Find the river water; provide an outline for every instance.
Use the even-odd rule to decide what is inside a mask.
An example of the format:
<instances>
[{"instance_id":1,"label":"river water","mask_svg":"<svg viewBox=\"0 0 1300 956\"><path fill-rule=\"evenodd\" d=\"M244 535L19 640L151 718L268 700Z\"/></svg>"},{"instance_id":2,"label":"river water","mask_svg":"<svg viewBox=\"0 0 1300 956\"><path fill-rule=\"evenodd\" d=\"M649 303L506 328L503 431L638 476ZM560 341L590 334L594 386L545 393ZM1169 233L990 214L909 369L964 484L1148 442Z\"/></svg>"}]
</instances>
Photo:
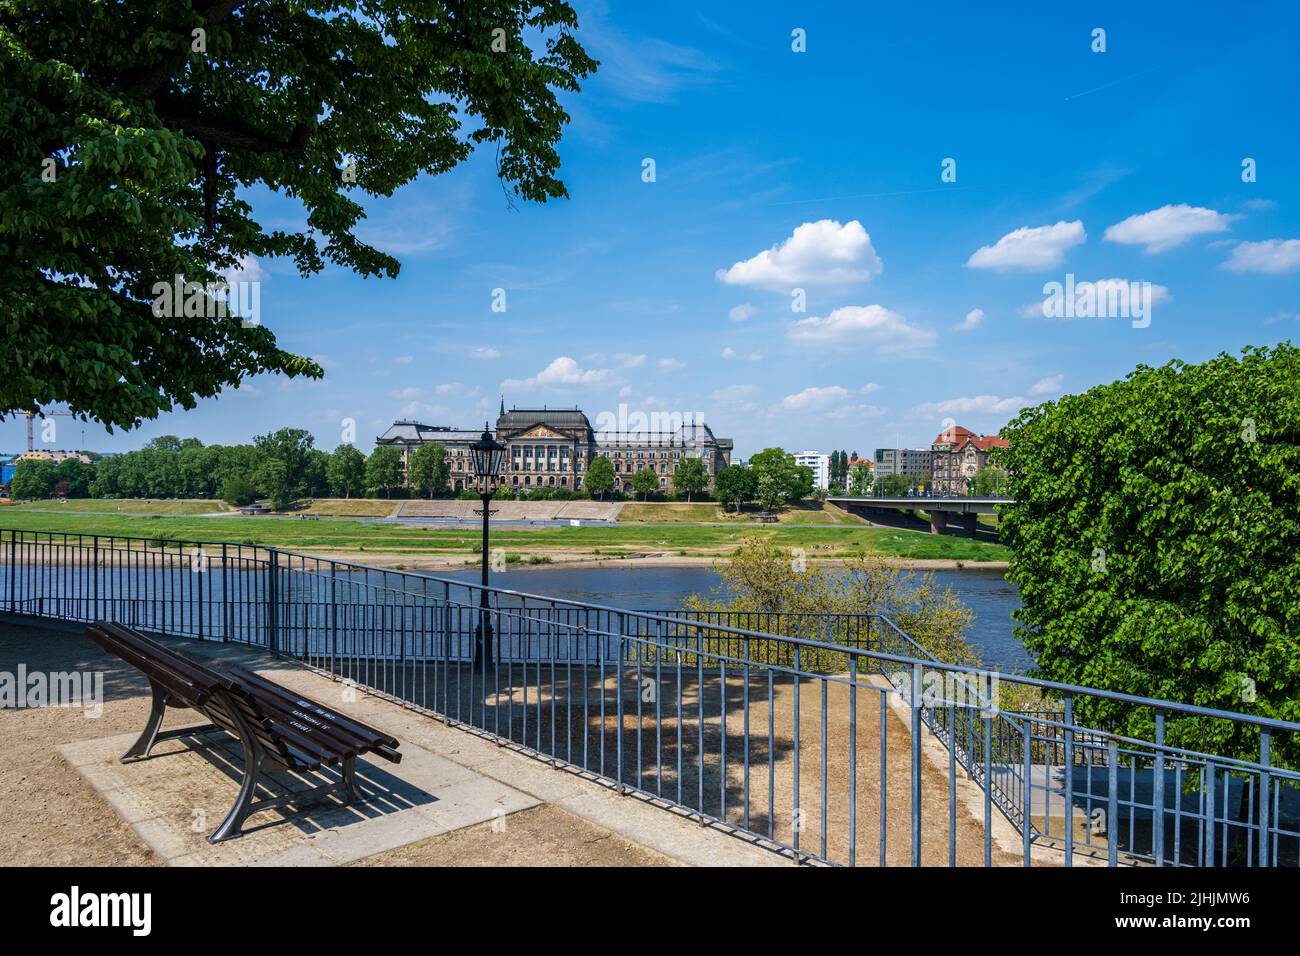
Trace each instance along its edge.
<instances>
[{"instance_id":1,"label":"river water","mask_svg":"<svg viewBox=\"0 0 1300 956\"><path fill-rule=\"evenodd\" d=\"M721 583L717 573L706 567L639 567L588 568L540 567L492 573L493 586L614 607L644 610L668 610L680 608L684 599L694 593L707 594ZM1009 673L1024 673L1032 660L1013 635L1011 614L1019 605L1018 593L998 572L971 570L932 572L938 585L951 588L975 615L968 637L989 668ZM478 581L479 569L436 572L444 577L473 582Z\"/></svg>"}]
</instances>

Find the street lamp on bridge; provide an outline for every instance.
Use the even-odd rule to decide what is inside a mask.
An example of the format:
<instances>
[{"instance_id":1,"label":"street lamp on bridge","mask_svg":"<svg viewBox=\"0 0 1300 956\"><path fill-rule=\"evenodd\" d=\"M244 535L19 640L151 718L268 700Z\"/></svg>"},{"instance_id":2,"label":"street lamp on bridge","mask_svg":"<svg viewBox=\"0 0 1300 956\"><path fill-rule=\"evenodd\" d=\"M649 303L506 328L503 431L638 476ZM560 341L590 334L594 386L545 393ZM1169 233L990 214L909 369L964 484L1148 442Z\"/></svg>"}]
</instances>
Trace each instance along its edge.
<instances>
[{"instance_id":1,"label":"street lamp on bridge","mask_svg":"<svg viewBox=\"0 0 1300 956\"><path fill-rule=\"evenodd\" d=\"M498 481L505 446L495 441L486 422L485 429L479 441L471 445L471 455L482 507L474 513L482 515L482 556L479 625L476 632L475 665L486 669L493 664L492 635L488 597L489 563L489 516L495 513L489 506Z\"/></svg>"}]
</instances>

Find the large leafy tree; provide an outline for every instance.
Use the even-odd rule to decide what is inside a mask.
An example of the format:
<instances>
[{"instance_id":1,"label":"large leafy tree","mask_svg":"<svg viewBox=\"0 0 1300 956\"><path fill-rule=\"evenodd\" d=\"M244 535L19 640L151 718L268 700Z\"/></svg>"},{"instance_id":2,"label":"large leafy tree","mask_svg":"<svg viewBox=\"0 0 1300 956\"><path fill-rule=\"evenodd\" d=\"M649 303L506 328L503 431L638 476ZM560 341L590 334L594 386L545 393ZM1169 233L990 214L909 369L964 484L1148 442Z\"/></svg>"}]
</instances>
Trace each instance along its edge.
<instances>
[{"instance_id":1,"label":"large leafy tree","mask_svg":"<svg viewBox=\"0 0 1300 956\"><path fill-rule=\"evenodd\" d=\"M421 445L410 454L407 469L407 482L420 493L430 498L437 494L442 494L447 491L450 475L450 469L446 459L446 450L444 444L435 442Z\"/></svg>"},{"instance_id":2,"label":"large leafy tree","mask_svg":"<svg viewBox=\"0 0 1300 956\"><path fill-rule=\"evenodd\" d=\"M602 499L605 494L613 490L615 482L615 474L612 463L609 458L603 455L596 455L590 462L583 479L583 487L590 493Z\"/></svg>"},{"instance_id":3,"label":"large leafy tree","mask_svg":"<svg viewBox=\"0 0 1300 956\"><path fill-rule=\"evenodd\" d=\"M689 502L694 494L702 491L708 486L708 474L702 459L695 457L684 457L678 461L671 479L675 490L679 494L685 494Z\"/></svg>"},{"instance_id":4,"label":"large leafy tree","mask_svg":"<svg viewBox=\"0 0 1300 956\"><path fill-rule=\"evenodd\" d=\"M738 465L728 465L718 471L715 480L715 492L719 500L725 507L734 504L738 513L742 504L754 498L757 491L757 484L753 472L748 468Z\"/></svg>"},{"instance_id":5,"label":"large leafy tree","mask_svg":"<svg viewBox=\"0 0 1300 956\"><path fill-rule=\"evenodd\" d=\"M364 493L366 484L365 475L366 460L364 455L352 445L342 443L331 453L327 469L327 475L330 488L333 494L346 498Z\"/></svg>"},{"instance_id":6,"label":"large leafy tree","mask_svg":"<svg viewBox=\"0 0 1300 956\"><path fill-rule=\"evenodd\" d=\"M642 468L634 474L631 482L633 491L638 494L642 495L643 500L648 499L648 495L659 490L659 479L655 471L649 468Z\"/></svg>"},{"instance_id":7,"label":"large leafy tree","mask_svg":"<svg viewBox=\"0 0 1300 956\"><path fill-rule=\"evenodd\" d=\"M1054 680L1240 712L1300 721L1300 391L1300 350L1284 343L1194 365L1174 362L1159 368L1140 366L1124 380L1026 410L1003 432L1011 446L995 454L995 463L1009 472L1002 490L1015 500L1001 511L1000 533L1013 552L1009 577L1019 588L1023 606L1016 614L1019 637L1036 657L1038 673ZM1171 721L1167 737L1172 743L1232 756L1257 757L1260 735L1227 720L1183 718ZM1079 699L1074 706L1082 718L1150 739L1153 716L1149 709ZM1274 756L1296 765L1300 741L1276 735Z\"/></svg>"},{"instance_id":8,"label":"large leafy tree","mask_svg":"<svg viewBox=\"0 0 1300 956\"><path fill-rule=\"evenodd\" d=\"M266 477L255 479L267 496L276 497L279 509L286 498L289 502L308 493L311 482L311 466L314 437L304 429L282 428L273 433L254 437L254 445L263 459L257 473ZM277 463L282 468L266 468L268 462Z\"/></svg>"},{"instance_id":9,"label":"large leafy tree","mask_svg":"<svg viewBox=\"0 0 1300 956\"><path fill-rule=\"evenodd\" d=\"M778 509L812 495L814 480L811 468L797 465L793 456L778 448L768 448L750 457L749 464L756 482L755 496L760 506L769 511Z\"/></svg>"},{"instance_id":10,"label":"large leafy tree","mask_svg":"<svg viewBox=\"0 0 1300 956\"><path fill-rule=\"evenodd\" d=\"M396 447L389 445L381 445L376 447L366 461L365 468L365 477L367 485L381 491L386 498L392 489L401 487L404 479L404 472L401 453Z\"/></svg>"},{"instance_id":11,"label":"large leafy tree","mask_svg":"<svg viewBox=\"0 0 1300 956\"><path fill-rule=\"evenodd\" d=\"M320 271L327 260L369 276L396 276L399 262L357 238L362 195L388 196L421 173L438 174L459 165L480 145L491 150L506 195L539 202L565 195L556 147L567 118L556 93L575 90L595 66L573 35L577 16L564 0L327 0L317 3L283 0L0 0L0 249L0 328L11 346L0 351L0 414L57 401L112 426L131 427L177 405L188 407L257 372L320 376L316 363L280 349L268 328L228 315L171 317L172 310L155 308L155 284L184 280L206 284L255 257L289 257L303 275ZM246 198L255 185L285 193L304 207L301 229L264 228Z\"/></svg>"}]
</instances>

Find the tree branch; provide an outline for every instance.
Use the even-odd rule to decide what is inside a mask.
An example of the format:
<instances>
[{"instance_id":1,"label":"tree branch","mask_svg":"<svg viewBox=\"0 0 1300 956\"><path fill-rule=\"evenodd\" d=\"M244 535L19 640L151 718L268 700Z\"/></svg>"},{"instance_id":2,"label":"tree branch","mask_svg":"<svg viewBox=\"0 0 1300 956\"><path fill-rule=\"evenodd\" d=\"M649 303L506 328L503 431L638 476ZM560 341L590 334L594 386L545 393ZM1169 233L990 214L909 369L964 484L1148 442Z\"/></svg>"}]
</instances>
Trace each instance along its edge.
<instances>
[{"instance_id":1,"label":"tree branch","mask_svg":"<svg viewBox=\"0 0 1300 956\"><path fill-rule=\"evenodd\" d=\"M171 31L182 37L181 48L152 68L140 74L133 80L128 77L126 83L133 93L142 98L152 98L160 91L175 69L185 61L187 38L192 28L178 27ZM217 25L227 20L246 0L217 0L199 14L207 26Z\"/></svg>"},{"instance_id":2,"label":"tree branch","mask_svg":"<svg viewBox=\"0 0 1300 956\"><path fill-rule=\"evenodd\" d=\"M168 127L182 131L207 145L212 144L229 149L245 150L258 153L277 152L298 152L306 147L314 127L303 123L296 124L287 141L276 140L257 130L242 124L221 122L204 117L191 116L175 113L159 113L160 118Z\"/></svg>"}]
</instances>

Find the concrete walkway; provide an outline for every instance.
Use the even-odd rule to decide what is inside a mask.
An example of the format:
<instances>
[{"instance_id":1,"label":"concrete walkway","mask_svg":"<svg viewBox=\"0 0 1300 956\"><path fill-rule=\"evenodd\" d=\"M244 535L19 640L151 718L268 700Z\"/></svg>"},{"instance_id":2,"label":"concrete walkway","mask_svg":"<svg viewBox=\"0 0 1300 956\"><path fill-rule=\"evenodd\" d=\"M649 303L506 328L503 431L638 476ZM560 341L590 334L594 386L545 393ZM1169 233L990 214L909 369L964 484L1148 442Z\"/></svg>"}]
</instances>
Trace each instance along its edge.
<instances>
[{"instance_id":1,"label":"concrete walkway","mask_svg":"<svg viewBox=\"0 0 1300 956\"><path fill-rule=\"evenodd\" d=\"M37 627L0 620L0 670L70 670L86 668L105 672L103 715L91 721L69 708L0 711L0 736L12 727L34 760L55 750L153 853L149 862L177 865L337 865L362 861L383 864L541 862L658 865L789 866L790 860L717 829L704 828L641 798L618 795L608 787L406 708L248 648L184 640L169 641L184 654L243 666L395 735L401 742L402 762L395 766L380 760L358 762L362 788L372 799L354 808L328 804L285 817L274 809L249 819L250 833L217 847L205 841L233 801L240 773L237 750L223 733L163 743L149 761L123 765L117 760L135 738L147 712L144 681L70 627ZM64 812L55 832L44 836L33 819L13 839L57 844L37 850L46 859L82 859L75 842L102 838L103 814L89 806L73 815L87 818L81 827ZM69 787L45 771L19 775L9 812L17 816L30 796L33 818L41 817L36 804ZM100 841L123 848L102 863L145 862L126 836ZM181 727L203 721L182 710L169 715L165 727ZM290 790L309 782L284 774L275 785ZM590 846L606 848L602 855L581 851ZM11 849L0 838L0 853Z\"/></svg>"}]
</instances>

